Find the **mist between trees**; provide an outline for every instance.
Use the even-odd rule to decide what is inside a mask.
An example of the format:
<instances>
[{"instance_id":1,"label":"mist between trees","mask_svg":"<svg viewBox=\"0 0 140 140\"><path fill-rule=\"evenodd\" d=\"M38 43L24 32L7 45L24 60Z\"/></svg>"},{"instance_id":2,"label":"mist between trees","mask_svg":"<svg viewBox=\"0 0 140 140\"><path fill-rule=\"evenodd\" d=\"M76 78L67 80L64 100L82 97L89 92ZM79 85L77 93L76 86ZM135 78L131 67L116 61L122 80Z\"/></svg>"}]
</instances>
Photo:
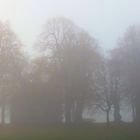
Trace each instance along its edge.
<instances>
[{"instance_id":1,"label":"mist between trees","mask_svg":"<svg viewBox=\"0 0 140 140\"><path fill-rule=\"evenodd\" d=\"M34 49L39 53L32 61L23 50L25 48L7 23L0 22L0 96L1 118L1 122L3 125L6 121L7 111L11 124L53 124L64 123L68 124L73 123L79 123L86 122L91 123L91 120L85 119L83 114L86 109L87 113L95 113L99 111L104 113L106 118L106 122L110 123L110 115L113 115L113 121L118 123L123 121L121 112L123 112L123 106L127 106L133 117L133 122L140 123L140 26L130 26L122 38L118 43L117 48L115 48L106 56L102 53L97 40L68 19L59 17L57 18L53 18L48 20L34 45Z\"/></svg>"}]
</instances>

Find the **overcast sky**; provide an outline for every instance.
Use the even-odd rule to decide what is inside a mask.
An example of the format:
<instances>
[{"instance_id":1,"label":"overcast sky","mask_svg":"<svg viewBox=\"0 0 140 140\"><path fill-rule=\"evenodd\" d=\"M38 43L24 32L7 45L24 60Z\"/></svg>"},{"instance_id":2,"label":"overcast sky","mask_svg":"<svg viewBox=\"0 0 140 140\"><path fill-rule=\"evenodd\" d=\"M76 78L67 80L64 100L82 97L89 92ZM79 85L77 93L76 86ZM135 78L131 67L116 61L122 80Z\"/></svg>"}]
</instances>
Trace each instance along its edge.
<instances>
[{"instance_id":1,"label":"overcast sky","mask_svg":"<svg viewBox=\"0 0 140 140\"><path fill-rule=\"evenodd\" d=\"M140 24L140 0L0 0L0 19L5 20L9 20L11 25L14 30L19 36L22 41L26 46L30 48L35 41L42 29L43 24L45 23L48 18L56 16L64 16L74 21L78 25L86 30L93 36L98 39L101 46L102 47L107 50L116 46L116 41L120 38L127 28L129 26L135 24Z\"/></svg>"}]
</instances>

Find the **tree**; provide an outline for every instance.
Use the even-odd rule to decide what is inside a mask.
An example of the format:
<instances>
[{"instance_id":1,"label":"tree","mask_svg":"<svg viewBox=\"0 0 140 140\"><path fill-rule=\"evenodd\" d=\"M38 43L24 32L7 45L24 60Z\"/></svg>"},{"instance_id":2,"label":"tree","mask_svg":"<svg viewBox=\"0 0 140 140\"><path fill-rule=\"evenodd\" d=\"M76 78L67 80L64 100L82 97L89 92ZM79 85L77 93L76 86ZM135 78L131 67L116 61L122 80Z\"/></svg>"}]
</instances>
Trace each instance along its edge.
<instances>
[{"instance_id":1,"label":"tree","mask_svg":"<svg viewBox=\"0 0 140 140\"><path fill-rule=\"evenodd\" d=\"M90 37L90 35L78 27L73 23L69 20L65 18L54 18L49 20L45 26L43 33L41 35L39 43L36 45L39 46L44 53L45 51L44 55L48 56L51 63L55 66L56 72L58 76L61 80L59 81L63 84L62 89L64 92L64 108L65 119L67 123L71 123L72 121L81 122L82 120L82 115L84 107L84 103L89 91L91 85L90 81L91 81L93 74L92 74L94 70L96 70L95 66L98 64L98 60L100 57L97 47L98 46L94 38Z\"/></svg>"},{"instance_id":2,"label":"tree","mask_svg":"<svg viewBox=\"0 0 140 140\"><path fill-rule=\"evenodd\" d=\"M105 57L101 57L103 58L100 58L100 63L96 66L97 72L93 74L95 74L94 79L94 84L92 88L93 88L92 91L93 92L91 97L89 101L89 109L93 111L95 110L96 111L101 111L106 113L106 121L109 125L110 121L110 113L112 109L113 101L112 103L112 99L111 86L112 88L111 82L111 78L109 66L109 59Z\"/></svg>"},{"instance_id":3,"label":"tree","mask_svg":"<svg viewBox=\"0 0 140 140\"><path fill-rule=\"evenodd\" d=\"M14 95L19 86L19 81L22 71L23 67L22 66L24 61L23 58L22 50L22 46L20 42L17 38L14 32L12 31L7 23L0 22L0 102L2 113L1 112L2 123L4 123L5 117L5 113L7 106L10 107L9 104L10 101Z\"/></svg>"},{"instance_id":4,"label":"tree","mask_svg":"<svg viewBox=\"0 0 140 140\"><path fill-rule=\"evenodd\" d=\"M55 68L53 64L49 62L49 59L45 56L41 57L36 58L34 62L33 61L34 66L32 69L32 85L34 86L33 91L32 97L36 96L36 101L35 99L34 106L39 109L33 112L38 112L38 115L34 115L33 117L35 116L39 116L41 117L37 117L36 122L45 123L61 123L62 121L62 106L63 102L62 101L63 95L63 91L61 85L61 80L57 75Z\"/></svg>"},{"instance_id":5,"label":"tree","mask_svg":"<svg viewBox=\"0 0 140 140\"><path fill-rule=\"evenodd\" d=\"M111 82L111 78L109 66L107 57L106 59L105 57L103 61L101 64L102 64L100 70L101 71L99 77L99 89L97 91L97 108L101 109L102 111L106 113L106 121L109 125L110 121L110 112L112 108L113 103L112 101L112 97L111 86L112 88Z\"/></svg>"},{"instance_id":6,"label":"tree","mask_svg":"<svg viewBox=\"0 0 140 140\"><path fill-rule=\"evenodd\" d=\"M120 106L120 105L122 98L121 99L122 95L122 86L123 88L122 81L121 69L120 65L121 67L120 62L122 61L120 61L118 52L117 52L115 48L113 51L112 49L111 55L111 59L109 60L109 64L110 80L110 90L112 98L112 102L114 110L114 121L117 123L121 121Z\"/></svg>"},{"instance_id":7,"label":"tree","mask_svg":"<svg viewBox=\"0 0 140 140\"><path fill-rule=\"evenodd\" d=\"M140 42L140 27L138 26L131 26L127 31L122 39L119 44L119 46L117 49L117 51L119 55L121 62L122 71L124 76L126 89L127 94L125 95L129 96L132 102L133 112L135 117L135 121L140 122L140 107L139 109L140 103L140 96L139 92L140 92L139 86L140 88L139 82L140 84L140 78L139 74L140 68L140 55L139 57L140 50L140 46L139 48Z\"/></svg>"}]
</instances>

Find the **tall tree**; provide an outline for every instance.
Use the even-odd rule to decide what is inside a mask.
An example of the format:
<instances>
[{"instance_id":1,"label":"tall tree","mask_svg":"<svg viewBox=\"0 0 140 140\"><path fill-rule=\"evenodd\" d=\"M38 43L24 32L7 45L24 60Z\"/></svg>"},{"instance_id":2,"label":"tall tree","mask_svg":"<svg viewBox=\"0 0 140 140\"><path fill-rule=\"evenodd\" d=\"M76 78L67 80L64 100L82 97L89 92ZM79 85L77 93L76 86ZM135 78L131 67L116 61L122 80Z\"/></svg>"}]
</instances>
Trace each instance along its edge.
<instances>
[{"instance_id":1,"label":"tall tree","mask_svg":"<svg viewBox=\"0 0 140 140\"><path fill-rule=\"evenodd\" d=\"M69 20L65 18L54 18L48 21L40 38L39 44L36 44L46 53L43 55L47 55L50 59L50 62L55 65L56 71L60 78L63 86L62 87L65 94L64 95L64 108L65 120L68 124L69 123L73 121L82 121L82 115L84 107L84 103L88 92L89 92L90 84L91 79L94 68L98 63L99 55L97 47L98 46L94 38L90 37L90 35L78 27L73 23Z\"/></svg>"},{"instance_id":2,"label":"tall tree","mask_svg":"<svg viewBox=\"0 0 140 140\"><path fill-rule=\"evenodd\" d=\"M139 56L140 50L140 27L135 25L130 27L129 28L122 39L119 44L119 47L117 51L118 51L119 57L121 61L121 66L123 69L123 74L125 77L125 82L127 89L126 91L128 96L131 98L133 108L133 112L135 117L135 120L138 122L140 122L140 90L139 86L140 88L139 82L140 84L140 78L139 74L140 68L140 54Z\"/></svg>"},{"instance_id":3,"label":"tall tree","mask_svg":"<svg viewBox=\"0 0 140 140\"><path fill-rule=\"evenodd\" d=\"M16 91L16 90L19 86L19 79L22 72L22 67L24 60L23 61L22 49L20 41L17 38L14 32L12 31L7 23L0 22L0 92L0 103L2 112L1 115L2 123L4 123L5 117L5 112L9 101Z\"/></svg>"},{"instance_id":4,"label":"tall tree","mask_svg":"<svg viewBox=\"0 0 140 140\"><path fill-rule=\"evenodd\" d=\"M120 67L121 69L120 65L121 67L120 63L121 61L119 59L119 55L117 55L117 51L114 49L111 53L111 59L109 61L109 65L110 81L110 89L112 97L112 102L114 110L114 121L117 123L121 121L120 107L122 92L121 93L122 87L122 77Z\"/></svg>"},{"instance_id":5,"label":"tall tree","mask_svg":"<svg viewBox=\"0 0 140 140\"><path fill-rule=\"evenodd\" d=\"M97 84L96 91L94 96L95 100L93 100L93 106L97 107L96 108L96 109L100 109L102 111L106 113L106 121L109 125L110 121L110 113L112 109L113 102L112 101L112 96L111 87L112 87L111 83L111 79L110 70L108 64L108 59L106 58L104 58L100 64L100 68L97 70L99 70L98 73L98 79L96 81Z\"/></svg>"}]
</instances>

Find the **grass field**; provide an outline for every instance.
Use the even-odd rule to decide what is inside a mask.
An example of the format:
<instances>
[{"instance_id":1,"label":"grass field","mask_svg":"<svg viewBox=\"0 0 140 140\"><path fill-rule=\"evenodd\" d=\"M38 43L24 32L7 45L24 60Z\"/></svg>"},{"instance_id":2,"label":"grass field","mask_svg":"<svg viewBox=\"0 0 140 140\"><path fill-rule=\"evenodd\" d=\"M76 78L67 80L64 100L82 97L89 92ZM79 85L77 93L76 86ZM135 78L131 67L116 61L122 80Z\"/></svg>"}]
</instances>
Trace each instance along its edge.
<instances>
[{"instance_id":1,"label":"grass field","mask_svg":"<svg viewBox=\"0 0 140 140\"><path fill-rule=\"evenodd\" d=\"M40 127L42 126L34 127L19 127L11 126L1 127L0 130L0 140L140 140L140 131L139 127L128 125L110 125L110 126L98 124L95 125L91 126L85 125L87 126L56 126Z\"/></svg>"}]
</instances>

